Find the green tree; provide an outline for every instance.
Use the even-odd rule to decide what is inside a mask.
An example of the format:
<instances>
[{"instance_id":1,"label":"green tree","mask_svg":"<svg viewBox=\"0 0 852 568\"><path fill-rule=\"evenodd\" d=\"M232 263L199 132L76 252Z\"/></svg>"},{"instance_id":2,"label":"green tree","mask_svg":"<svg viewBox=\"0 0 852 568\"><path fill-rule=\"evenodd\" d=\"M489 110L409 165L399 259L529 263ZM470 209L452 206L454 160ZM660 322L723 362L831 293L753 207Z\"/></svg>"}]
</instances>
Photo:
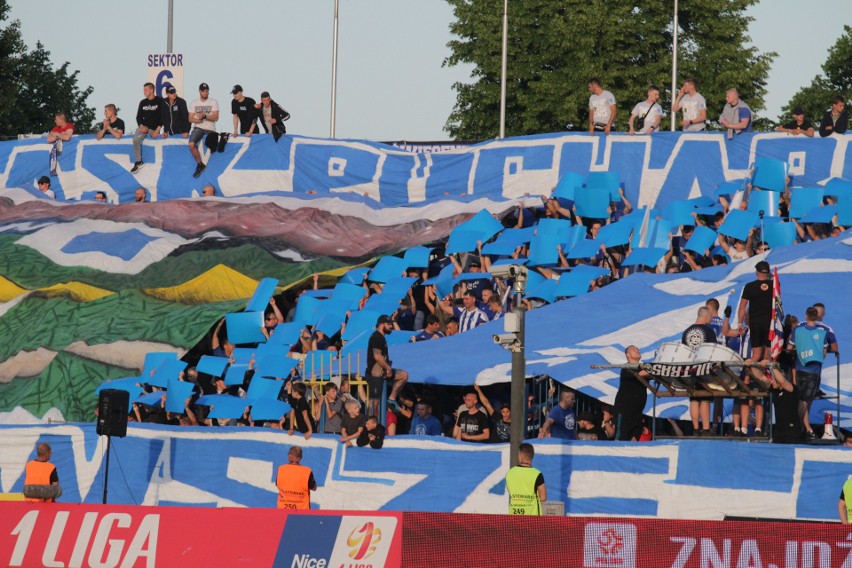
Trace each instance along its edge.
<instances>
[{"instance_id":1,"label":"green tree","mask_svg":"<svg viewBox=\"0 0 852 568\"><path fill-rule=\"evenodd\" d=\"M778 120L782 122L789 122L792 109L797 106L801 106L806 117L818 123L823 115L831 105L831 99L835 96L840 96L848 100L852 95L852 38L852 27L846 25L844 29L844 33L829 50L827 59L822 67L823 74L815 76L810 85L801 88L782 109L782 115Z\"/></svg>"},{"instance_id":2,"label":"green tree","mask_svg":"<svg viewBox=\"0 0 852 568\"><path fill-rule=\"evenodd\" d=\"M78 71L69 72L70 63L66 62L55 70L50 60L50 54L39 41L31 52L22 40L19 21L14 20L0 30L0 84L4 85L0 93L0 137L13 137L23 133L43 133L55 125L53 121L55 112L64 111L75 125L78 132L92 132L96 117L94 109L87 105L87 99L93 91L92 86L81 90L78 84ZM0 0L0 23L8 19L9 7L6 0Z\"/></svg>"},{"instance_id":3,"label":"green tree","mask_svg":"<svg viewBox=\"0 0 852 568\"><path fill-rule=\"evenodd\" d=\"M640 3L627 0L510 0L506 131L508 136L588 128L588 80L596 76L616 97L619 111L615 128L625 130L633 106L645 98L648 86L654 84L662 88L661 105L671 108L672 0L646 0ZM755 112L763 108L766 78L774 53L762 53L748 45L746 9L758 0L695 0L681 3L679 14L679 82L690 75L696 78L709 107L708 116L715 119L723 108L726 89L736 87ZM473 64L472 83L455 83L457 101L444 129L456 139L487 139L498 134L502 23L502 3L491 0L449 0L456 18L449 28L455 37L447 44L452 52L443 65Z\"/></svg>"}]
</instances>

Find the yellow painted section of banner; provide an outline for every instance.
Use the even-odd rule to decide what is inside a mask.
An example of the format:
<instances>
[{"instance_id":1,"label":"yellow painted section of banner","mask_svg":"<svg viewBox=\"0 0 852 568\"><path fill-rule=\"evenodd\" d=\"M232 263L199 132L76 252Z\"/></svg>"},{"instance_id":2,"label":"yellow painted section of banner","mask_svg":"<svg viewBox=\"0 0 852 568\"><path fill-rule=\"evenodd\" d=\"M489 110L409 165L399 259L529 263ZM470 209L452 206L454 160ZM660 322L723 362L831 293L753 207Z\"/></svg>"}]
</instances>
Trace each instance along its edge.
<instances>
[{"instance_id":1,"label":"yellow painted section of banner","mask_svg":"<svg viewBox=\"0 0 852 568\"><path fill-rule=\"evenodd\" d=\"M193 279L176 286L171 287L142 289L143 293L164 300L193 305L249 298L254 292L259 282L247 276L224 265L220 264Z\"/></svg>"},{"instance_id":2,"label":"yellow painted section of banner","mask_svg":"<svg viewBox=\"0 0 852 568\"><path fill-rule=\"evenodd\" d=\"M107 296L114 294L115 292L78 282L68 282L54 285L46 288L42 288L38 290L38 294L50 297L66 296L78 302L86 302L100 299Z\"/></svg>"},{"instance_id":3,"label":"yellow painted section of banner","mask_svg":"<svg viewBox=\"0 0 852 568\"><path fill-rule=\"evenodd\" d=\"M13 282L0 275L0 302L7 302L27 292L27 289L19 287Z\"/></svg>"}]
</instances>

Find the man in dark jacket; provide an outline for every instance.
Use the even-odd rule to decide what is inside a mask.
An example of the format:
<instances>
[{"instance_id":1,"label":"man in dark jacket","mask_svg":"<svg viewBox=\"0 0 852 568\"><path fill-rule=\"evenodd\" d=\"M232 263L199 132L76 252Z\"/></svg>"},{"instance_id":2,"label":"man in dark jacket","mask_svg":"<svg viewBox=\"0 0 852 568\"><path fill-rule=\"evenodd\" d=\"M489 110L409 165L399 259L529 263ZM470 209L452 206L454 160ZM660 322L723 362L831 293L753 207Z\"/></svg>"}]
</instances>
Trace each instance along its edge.
<instances>
[{"instance_id":1,"label":"man in dark jacket","mask_svg":"<svg viewBox=\"0 0 852 568\"><path fill-rule=\"evenodd\" d=\"M848 111L845 110L845 102L843 98L839 96L835 96L832 101L832 107L822 118L819 128L820 137L827 137L834 133L843 134L847 132L848 126Z\"/></svg>"},{"instance_id":2,"label":"man in dark jacket","mask_svg":"<svg viewBox=\"0 0 852 568\"><path fill-rule=\"evenodd\" d=\"M169 86L166 91L167 95L163 107L163 128L162 137L177 136L187 137L191 126L188 119L188 109L186 101L176 94L176 88L173 86Z\"/></svg>"},{"instance_id":3,"label":"man in dark jacket","mask_svg":"<svg viewBox=\"0 0 852 568\"><path fill-rule=\"evenodd\" d=\"M261 103L257 107L260 121L266 133L272 133L276 143L283 134L286 134L286 128L284 122L290 118L290 114L271 99L269 92L265 91L261 93Z\"/></svg>"}]
</instances>

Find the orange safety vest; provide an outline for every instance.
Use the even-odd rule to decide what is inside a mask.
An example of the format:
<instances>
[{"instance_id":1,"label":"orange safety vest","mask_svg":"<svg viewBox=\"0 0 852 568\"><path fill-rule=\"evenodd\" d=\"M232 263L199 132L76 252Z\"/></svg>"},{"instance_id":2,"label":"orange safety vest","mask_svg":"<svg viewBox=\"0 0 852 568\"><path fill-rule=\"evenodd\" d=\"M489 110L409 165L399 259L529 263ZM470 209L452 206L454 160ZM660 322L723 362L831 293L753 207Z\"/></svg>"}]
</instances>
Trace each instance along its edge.
<instances>
[{"instance_id":1,"label":"orange safety vest","mask_svg":"<svg viewBox=\"0 0 852 568\"><path fill-rule=\"evenodd\" d=\"M51 485L50 479L56 468L52 463L45 461L32 460L26 464L24 485ZM52 502L52 500L33 498L25 498L25 501L32 502Z\"/></svg>"},{"instance_id":2,"label":"orange safety vest","mask_svg":"<svg viewBox=\"0 0 852 568\"><path fill-rule=\"evenodd\" d=\"M278 468L276 484L279 491L277 508L287 509L306 510L310 510L310 497L309 480L312 472L309 467L296 464L285 464Z\"/></svg>"}]
</instances>

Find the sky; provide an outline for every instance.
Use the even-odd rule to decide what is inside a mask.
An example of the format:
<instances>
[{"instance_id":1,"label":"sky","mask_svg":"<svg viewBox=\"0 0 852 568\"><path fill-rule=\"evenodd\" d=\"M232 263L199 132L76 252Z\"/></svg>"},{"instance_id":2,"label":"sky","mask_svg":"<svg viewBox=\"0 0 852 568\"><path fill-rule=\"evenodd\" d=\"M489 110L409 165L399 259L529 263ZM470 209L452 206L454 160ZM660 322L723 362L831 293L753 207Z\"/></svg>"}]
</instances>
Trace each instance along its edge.
<instances>
[{"instance_id":1,"label":"sky","mask_svg":"<svg viewBox=\"0 0 852 568\"><path fill-rule=\"evenodd\" d=\"M212 95L225 110L218 126L221 131L231 130L230 91L234 83L242 84L246 95L257 99L264 89L293 116L287 124L290 133L327 138L330 133L331 79L334 0L174 0L174 52L184 55L186 100L195 98L199 82L208 82ZM469 82L470 67L443 68L442 63L448 57L452 11L444 0L340 0L336 138L420 141L449 139L443 128L455 102L454 82ZM20 20L23 37L30 49L40 40L50 52L54 66L69 60L71 69L80 71L78 85L95 87L88 101L100 116L106 103L117 104L130 129L135 123L135 110L148 77L147 54L167 52L168 0L133 2L110 0L7 0L12 8L10 18ZM852 25L851 0L763 0L748 11L754 19L749 30L753 43L761 52L778 52L768 79L767 109L759 113L774 119L792 95L821 71L828 49L843 34L843 24ZM817 15L820 25L802 26L808 15ZM495 10L502 11L502 2L494 0Z\"/></svg>"}]
</instances>

